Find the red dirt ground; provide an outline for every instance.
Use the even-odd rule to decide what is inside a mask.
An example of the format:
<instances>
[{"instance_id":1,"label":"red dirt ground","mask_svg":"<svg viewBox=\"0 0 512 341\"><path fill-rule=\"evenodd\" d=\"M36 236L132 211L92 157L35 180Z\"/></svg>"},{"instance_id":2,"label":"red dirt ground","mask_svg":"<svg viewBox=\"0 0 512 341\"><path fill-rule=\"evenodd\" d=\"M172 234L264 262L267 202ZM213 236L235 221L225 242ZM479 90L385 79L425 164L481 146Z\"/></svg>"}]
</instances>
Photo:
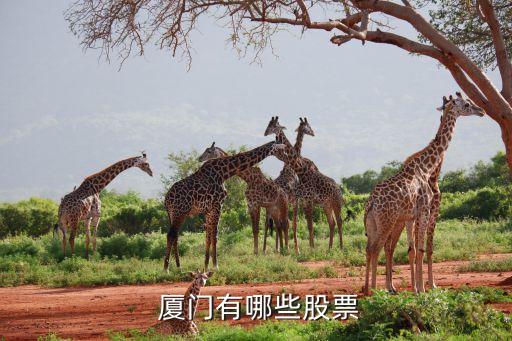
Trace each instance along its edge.
<instances>
[{"instance_id":1,"label":"red dirt ground","mask_svg":"<svg viewBox=\"0 0 512 341\"><path fill-rule=\"evenodd\" d=\"M20 340L33 339L53 331L62 337L84 340L106 339L108 330L121 331L134 328L144 330L157 322L161 294L182 294L190 283L174 283L169 284L120 286L110 287L71 288L50 289L32 285L9 288L0 288L0 336L4 336L6 340ZM218 286L208 286L200 293L206 295L222 296L228 293L234 296L243 296L257 294L271 294L278 295L284 291L302 296L309 294L361 293L363 282L364 268L351 269L335 267L342 278L332 278L312 279L300 281ZM512 281L504 281L512 276L512 272L494 273L458 273L457 269L468 261L452 261L434 264L434 271L438 286L454 288L465 285L470 287L483 286L499 287L512 293ZM411 290L408 286L409 267L405 265L395 267L395 286L403 290ZM512 303L492 304L495 308L508 313L512 312ZM483 255L481 259L511 258L512 254ZM333 264L330 262L307 262L303 265L313 268ZM246 317L234 323L249 326L255 322ZM384 276L379 274L378 281L379 288L384 287ZM359 274L355 277L347 277L348 271ZM200 311L206 308L200 305Z\"/></svg>"}]
</instances>

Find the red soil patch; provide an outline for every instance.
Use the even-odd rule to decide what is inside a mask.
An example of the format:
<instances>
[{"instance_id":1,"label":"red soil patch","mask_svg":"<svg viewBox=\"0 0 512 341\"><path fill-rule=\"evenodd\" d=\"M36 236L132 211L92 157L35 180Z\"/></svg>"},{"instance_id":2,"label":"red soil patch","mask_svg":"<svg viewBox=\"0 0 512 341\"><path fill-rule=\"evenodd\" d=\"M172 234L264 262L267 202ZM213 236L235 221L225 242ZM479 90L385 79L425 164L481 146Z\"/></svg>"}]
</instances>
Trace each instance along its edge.
<instances>
[{"instance_id":1,"label":"red soil patch","mask_svg":"<svg viewBox=\"0 0 512 341\"><path fill-rule=\"evenodd\" d=\"M85 340L106 339L106 331L134 329L144 330L156 323L161 294L182 294L190 283L173 283L168 284L104 287L48 289L37 286L23 286L11 288L0 288L0 336L4 336L7 340L18 340L33 339L53 331L62 337ZM272 294L277 295L284 292L302 296L309 294L361 293L363 282L364 268L355 268L351 269L335 266L336 270L343 278L333 278L311 279L301 281L219 286L211 286L204 288L200 294L222 296L228 293L234 296L244 296L256 294ZM512 292L512 281L507 279L512 278L512 272L494 273L458 273L456 269L469 262L465 261L452 261L433 264L438 286L443 287L455 288L466 285L471 287L482 286L498 287ZM409 290L409 267L405 265L395 266L395 286L402 290ZM491 306L508 313L512 312L512 303L499 303ZM332 262L308 262L303 264L309 267L332 265ZM241 321L228 322L248 326L256 323L245 316ZM512 256L512 254L501 255L482 255L481 259L498 259ZM384 275L378 277L378 285L381 289L384 285ZM356 277L346 277L348 272L357 273ZM200 306L200 311L206 308L205 303Z\"/></svg>"}]
</instances>

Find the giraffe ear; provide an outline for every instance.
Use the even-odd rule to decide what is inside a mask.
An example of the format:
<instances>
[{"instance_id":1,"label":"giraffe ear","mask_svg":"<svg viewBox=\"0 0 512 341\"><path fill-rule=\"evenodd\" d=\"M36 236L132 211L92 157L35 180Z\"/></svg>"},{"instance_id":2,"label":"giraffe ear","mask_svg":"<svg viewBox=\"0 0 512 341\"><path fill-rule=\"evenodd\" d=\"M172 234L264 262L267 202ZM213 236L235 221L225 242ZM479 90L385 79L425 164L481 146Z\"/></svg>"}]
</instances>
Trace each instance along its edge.
<instances>
[{"instance_id":1,"label":"giraffe ear","mask_svg":"<svg viewBox=\"0 0 512 341\"><path fill-rule=\"evenodd\" d=\"M196 277L195 276L195 273L193 272L188 272L188 275L192 278Z\"/></svg>"},{"instance_id":2,"label":"giraffe ear","mask_svg":"<svg viewBox=\"0 0 512 341\"><path fill-rule=\"evenodd\" d=\"M146 152L144 151L142 151L142 154L143 158L146 158Z\"/></svg>"}]
</instances>

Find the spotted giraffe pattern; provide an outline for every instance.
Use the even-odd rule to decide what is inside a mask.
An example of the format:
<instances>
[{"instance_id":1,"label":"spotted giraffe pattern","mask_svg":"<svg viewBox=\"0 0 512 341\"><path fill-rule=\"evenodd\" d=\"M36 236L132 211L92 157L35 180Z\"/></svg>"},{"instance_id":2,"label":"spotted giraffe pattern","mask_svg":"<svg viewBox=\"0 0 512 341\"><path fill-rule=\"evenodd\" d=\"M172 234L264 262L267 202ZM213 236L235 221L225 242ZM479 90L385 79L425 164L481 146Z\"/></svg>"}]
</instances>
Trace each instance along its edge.
<instances>
[{"instance_id":1,"label":"spotted giraffe pattern","mask_svg":"<svg viewBox=\"0 0 512 341\"><path fill-rule=\"evenodd\" d=\"M443 112L440 125L434 139L423 149L407 158L399 172L389 179L377 185L372 192L365 207L364 223L368 241L366 251L366 274L364 292L367 296L370 292L370 270L371 272L371 289L376 288L376 275L378 255L384 245L386 253L386 288L391 291L395 290L392 281L392 256L402 230L406 227L409 248L408 253L411 275L412 286L415 292L424 292L423 273L423 262L425 242L425 234L428 233L427 242L429 251L429 284L434 285L431 261L435 223L439 210L440 193L437 185L437 181L444 156L452 137L456 121L459 116L483 116L483 110L464 98L457 92L457 97L448 99L443 96L443 106L437 109Z\"/></svg>"},{"instance_id":2,"label":"spotted giraffe pattern","mask_svg":"<svg viewBox=\"0 0 512 341\"><path fill-rule=\"evenodd\" d=\"M183 297L183 315L182 313L183 320L179 319L173 319L159 322L153 326L154 330L160 334L169 335L195 335L199 333L196 323L193 321L197 309L198 301L198 297L200 294L201 288L205 286L208 279L212 276L213 272L201 272L198 270L194 272L189 273L193 280L191 284L188 288ZM189 308L192 308L192 314L190 314Z\"/></svg>"},{"instance_id":3,"label":"spotted giraffe pattern","mask_svg":"<svg viewBox=\"0 0 512 341\"><path fill-rule=\"evenodd\" d=\"M261 208L265 208L267 217L265 227L263 251L266 252L266 238L269 218L276 224L276 250L279 252L285 248L288 249L288 232L289 228L288 217L288 205L287 196L284 190L273 181L267 178L258 166L253 166L237 174L247 185L245 195L252 224L253 236L254 254L258 254L259 225ZM220 157L229 156L226 152L220 148L215 146L215 142L203 152L199 158L201 162Z\"/></svg>"},{"instance_id":4,"label":"spotted giraffe pattern","mask_svg":"<svg viewBox=\"0 0 512 341\"><path fill-rule=\"evenodd\" d=\"M338 229L340 249L343 247L341 210L343 202L341 190L334 180L321 173L312 161L301 156L302 140L305 134L314 135L314 133L306 119L301 120L297 133L296 145L292 146L288 141L283 131L284 127L279 124L278 117L273 117L269 123L266 132L276 134L278 141L282 141L287 147L292 149L292 151L287 150L287 154L282 160L293 169L298 177L299 182L295 190L296 202L294 210L293 228L295 236L296 226L297 206L299 201L302 204L307 221L310 247L314 247L313 218L313 208L315 204L321 205L327 218L330 227L329 248L332 248L334 236L334 229L337 224ZM295 250L298 251L297 245Z\"/></svg>"},{"instance_id":5,"label":"spotted giraffe pattern","mask_svg":"<svg viewBox=\"0 0 512 341\"><path fill-rule=\"evenodd\" d=\"M179 229L186 217L201 214L205 214L205 230L206 234L205 251L205 268L207 270L211 251L214 268L218 268L217 261L217 231L221 208L227 194L224 185L224 181L257 164L268 156L285 149L283 145L274 141L249 151L230 156L213 159L206 162L194 173L188 177L179 181L172 185L165 198L165 205L170 221L170 226L167 236L167 246L164 261L164 269L168 270L170 253L173 248L177 268L180 267L177 243Z\"/></svg>"},{"instance_id":6,"label":"spotted giraffe pattern","mask_svg":"<svg viewBox=\"0 0 512 341\"><path fill-rule=\"evenodd\" d=\"M146 157L145 152L143 155L122 160L110 166L99 172L89 176L83 180L79 187L63 197L59 206L57 227L62 233L62 246L64 255L66 255L66 236L68 228L70 229L69 243L71 250L71 254L74 254L74 241L80 221L86 220L86 257L89 257L90 229L90 222L97 213L99 220L99 209L101 204L99 200L99 193L118 175L125 170L132 167L137 167L152 177L152 171Z\"/></svg>"}]
</instances>

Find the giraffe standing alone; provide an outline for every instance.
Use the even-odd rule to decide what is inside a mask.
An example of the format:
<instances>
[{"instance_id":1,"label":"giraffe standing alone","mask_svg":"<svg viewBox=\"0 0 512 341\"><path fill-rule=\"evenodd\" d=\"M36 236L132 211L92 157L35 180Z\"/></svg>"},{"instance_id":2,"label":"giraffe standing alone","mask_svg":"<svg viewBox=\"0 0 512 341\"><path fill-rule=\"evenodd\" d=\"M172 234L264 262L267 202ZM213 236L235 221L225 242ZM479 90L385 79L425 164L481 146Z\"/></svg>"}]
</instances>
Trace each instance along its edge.
<instances>
[{"instance_id":1,"label":"giraffe standing alone","mask_svg":"<svg viewBox=\"0 0 512 341\"><path fill-rule=\"evenodd\" d=\"M291 151L287 150L287 155L281 160L291 166L299 178L299 182L295 192L296 200L301 202L306 216L309 234L309 241L310 247L314 247L313 220L313 208L316 203L321 205L327 218L330 230L329 241L329 249L331 249L333 242L335 224L338 228L339 240L340 248L343 248L341 209L343 202L341 190L334 180L322 174L310 159L304 158L300 155L300 149L293 146ZM285 128L279 124L277 117L271 119L264 135L272 134L276 134L278 141L282 141L287 146L291 146L286 137L283 130ZM307 127L312 130L306 120L302 121L298 129L298 137L302 138L305 134L303 130ZM294 233L296 236L296 209L294 209ZM298 145L300 147L303 141L300 141Z\"/></svg>"},{"instance_id":2,"label":"giraffe standing alone","mask_svg":"<svg viewBox=\"0 0 512 341\"><path fill-rule=\"evenodd\" d=\"M87 259L89 255L90 231L90 223L92 219L99 219L99 211L100 207L99 194L116 176L125 170L132 167L138 167L149 175L153 174L144 152L143 155L122 160L110 166L99 172L85 178L78 188L63 197L59 206L57 228L61 230L62 234L62 245L64 256L66 255L66 239L67 229L70 229L69 243L71 250L71 254L74 254L74 241L80 221L86 220L86 247L85 251ZM97 221L94 221L95 230L97 229ZM93 243L95 248L95 232Z\"/></svg>"},{"instance_id":3,"label":"giraffe standing alone","mask_svg":"<svg viewBox=\"0 0 512 341\"><path fill-rule=\"evenodd\" d=\"M198 297L200 294L201 288L205 286L208 279L212 276L213 272L201 272L198 270L195 272L190 272L189 274L193 279L191 284L183 296L183 311L181 317L184 319L175 319L160 321L153 327L159 334L174 335L198 334L199 332L195 322L193 321L197 309L198 301Z\"/></svg>"},{"instance_id":4,"label":"giraffe standing alone","mask_svg":"<svg viewBox=\"0 0 512 341\"><path fill-rule=\"evenodd\" d=\"M223 182L260 162L268 156L285 149L279 142L273 141L249 151L230 156L213 159L206 162L194 173L188 177L179 181L172 185L165 198L165 206L169 217L170 227L167 236L167 246L164 261L164 270L168 270L170 253L172 247L175 258L176 266L180 268L178 249L177 245L179 228L187 216L194 216L201 213L205 215L205 268L207 270L211 251L214 268L218 268L217 261L217 231L221 208L227 194Z\"/></svg>"},{"instance_id":5,"label":"giraffe standing alone","mask_svg":"<svg viewBox=\"0 0 512 341\"><path fill-rule=\"evenodd\" d=\"M435 137L425 148L409 157L404 163L400 171L392 177L374 188L365 207L365 215L364 219L366 235L368 240L366 252L366 273L364 293L369 296L370 287L369 279L371 270L371 289L376 288L376 281L377 261L380 250L384 245L386 256L386 286L388 290L395 291L392 281L392 258L396 244L405 225L407 233L409 248L408 254L411 274L412 286L415 292L424 292L423 273L423 262L425 242L425 233L427 233L427 246L429 285L434 285L432 266L433 234L439 209L440 194L437 181L444 156L452 137L456 121L459 116L483 116L483 110L464 98L457 92L457 97L448 99L443 96L443 106L437 109L443 112L440 125Z\"/></svg>"},{"instance_id":6,"label":"giraffe standing alone","mask_svg":"<svg viewBox=\"0 0 512 341\"><path fill-rule=\"evenodd\" d=\"M265 224L265 236L263 248L264 253L266 250L266 237L268 220L270 220L276 224L276 249L278 252L288 248L288 232L289 228L288 217L288 203L286 193L276 183L265 176L259 167L253 166L239 173L238 176L246 182L247 186L245 193L248 209L252 224L253 236L254 254L258 254L258 243L260 212L261 208L265 208L267 217ZM228 156L226 152L220 148L215 146L215 141L211 146L206 149L198 159L202 162L216 158Z\"/></svg>"}]
</instances>

